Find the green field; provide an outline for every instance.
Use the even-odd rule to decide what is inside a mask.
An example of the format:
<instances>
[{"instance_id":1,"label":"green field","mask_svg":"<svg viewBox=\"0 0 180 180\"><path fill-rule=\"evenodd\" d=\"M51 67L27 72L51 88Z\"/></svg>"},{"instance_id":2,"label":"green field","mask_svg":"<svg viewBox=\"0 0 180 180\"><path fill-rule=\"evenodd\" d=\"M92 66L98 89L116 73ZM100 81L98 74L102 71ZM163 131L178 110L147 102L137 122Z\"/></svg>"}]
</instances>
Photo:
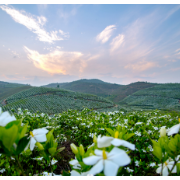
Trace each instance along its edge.
<instances>
[{"instance_id":1,"label":"green field","mask_svg":"<svg viewBox=\"0 0 180 180\"><path fill-rule=\"evenodd\" d=\"M100 97L93 95L86 94L70 91L59 89L48 88L42 87L35 87L20 92L8 97L0 102L1 106L3 110L9 110L14 109L17 113L17 109L20 108L24 109L28 109L33 112L37 112L38 111L42 113L46 113L50 114L59 113L65 111L69 110L67 109L82 110L83 108L96 109L109 108L114 107L114 104L110 101L101 97Z\"/></svg>"},{"instance_id":2,"label":"green field","mask_svg":"<svg viewBox=\"0 0 180 180\"><path fill-rule=\"evenodd\" d=\"M159 109L180 110L180 84L178 83L170 83L168 84L163 84L149 88L138 91L119 102L119 105L129 107L138 107L144 109Z\"/></svg>"}]
</instances>

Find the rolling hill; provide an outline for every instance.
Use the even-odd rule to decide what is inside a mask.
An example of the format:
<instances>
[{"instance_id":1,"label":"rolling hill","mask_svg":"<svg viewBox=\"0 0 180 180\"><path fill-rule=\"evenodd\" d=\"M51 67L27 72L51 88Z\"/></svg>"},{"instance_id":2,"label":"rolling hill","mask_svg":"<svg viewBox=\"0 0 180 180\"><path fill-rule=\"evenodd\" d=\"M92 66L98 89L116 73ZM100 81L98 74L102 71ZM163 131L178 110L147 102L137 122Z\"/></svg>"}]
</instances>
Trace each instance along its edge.
<instances>
[{"instance_id":1,"label":"rolling hill","mask_svg":"<svg viewBox=\"0 0 180 180\"><path fill-rule=\"evenodd\" d=\"M24 84L11 83L7 82L0 81L0 100L6 99L8 97L14 94L24 90L32 88L30 85Z\"/></svg>"},{"instance_id":2,"label":"rolling hill","mask_svg":"<svg viewBox=\"0 0 180 180\"><path fill-rule=\"evenodd\" d=\"M117 103L121 100L139 90L155 86L156 85L158 85L154 83L140 82L132 83L128 85L122 85L109 83L96 79L88 79L90 80L84 79L80 79L82 80L75 81L68 83L54 83L44 86L45 87L57 88L58 84L59 86L59 88L63 88L64 89L73 91L78 92L92 94L106 98L116 103Z\"/></svg>"},{"instance_id":3,"label":"rolling hill","mask_svg":"<svg viewBox=\"0 0 180 180\"><path fill-rule=\"evenodd\" d=\"M141 90L138 91L127 97L118 103L121 104L119 105L130 107L138 107L144 109L161 109L176 110L180 110L180 84L178 83L168 83L166 84L156 85L156 86Z\"/></svg>"},{"instance_id":4,"label":"rolling hill","mask_svg":"<svg viewBox=\"0 0 180 180\"><path fill-rule=\"evenodd\" d=\"M57 89L41 87L34 87L29 89L28 89L15 94L5 99L0 102L0 106L2 107L3 111L8 110L14 109L17 113L17 108L27 109L31 111L32 112L36 112L38 111L44 113L52 114L59 113L65 111L69 109L81 110L85 108L93 109L110 108L114 107L114 104L110 101L104 98L93 95L80 93L78 92L69 91L61 89Z\"/></svg>"}]
</instances>

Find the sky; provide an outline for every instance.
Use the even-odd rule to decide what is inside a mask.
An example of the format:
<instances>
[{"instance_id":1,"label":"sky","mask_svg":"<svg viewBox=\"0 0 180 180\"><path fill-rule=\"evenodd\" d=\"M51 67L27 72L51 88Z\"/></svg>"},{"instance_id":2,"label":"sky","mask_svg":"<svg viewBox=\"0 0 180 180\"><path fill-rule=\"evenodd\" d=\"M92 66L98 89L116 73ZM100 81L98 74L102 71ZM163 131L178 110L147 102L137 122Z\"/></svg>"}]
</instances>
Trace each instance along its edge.
<instances>
[{"instance_id":1,"label":"sky","mask_svg":"<svg viewBox=\"0 0 180 180\"><path fill-rule=\"evenodd\" d=\"M179 21L180 13L180 4L11 4L0 4L0 81L30 84L34 86L39 86L51 83L71 82L80 79L100 79L106 82L121 84L128 84L133 82L142 81L162 83L175 82L180 82L180 25Z\"/></svg>"}]
</instances>

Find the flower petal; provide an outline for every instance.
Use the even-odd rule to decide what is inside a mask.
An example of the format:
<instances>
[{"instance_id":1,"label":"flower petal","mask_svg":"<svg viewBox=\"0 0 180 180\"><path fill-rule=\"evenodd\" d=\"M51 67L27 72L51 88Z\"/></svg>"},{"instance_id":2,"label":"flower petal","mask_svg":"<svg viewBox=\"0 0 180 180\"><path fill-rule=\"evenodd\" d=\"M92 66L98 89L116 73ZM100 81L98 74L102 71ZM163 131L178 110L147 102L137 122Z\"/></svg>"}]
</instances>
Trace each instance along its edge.
<instances>
[{"instance_id":1,"label":"flower petal","mask_svg":"<svg viewBox=\"0 0 180 180\"><path fill-rule=\"evenodd\" d=\"M180 128L180 124L178 124L170 128L168 132L168 136L174 134L178 133Z\"/></svg>"},{"instance_id":2,"label":"flower petal","mask_svg":"<svg viewBox=\"0 0 180 180\"><path fill-rule=\"evenodd\" d=\"M45 142L47 139L45 134L41 134L39 135L35 135L34 138L35 138L37 142Z\"/></svg>"},{"instance_id":3,"label":"flower petal","mask_svg":"<svg viewBox=\"0 0 180 180\"><path fill-rule=\"evenodd\" d=\"M39 129L35 129L31 132L35 135L45 134L49 131L45 128L40 128Z\"/></svg>"},{"instance_id":4,"label":"flower petal","mask_svg":"<svg viewBox=\"0 0 180 180\"><path fill-rule=\"evenodd\" d=\"M78 171L73 170L69 173L71 173L71 176L80 176L80 173L76 172Z\"/></svg>"},{"instance_id":5,"label":"flower petal","mask_svg":"<svg viewBox=\"0 0 180 180\"><path fill-rule=\"evenodd\" d=\"M161 172L162 167L161 166L157 168L156 173L160 174Z\"/></svg>"},{"instance_id":6,"label":"flower petal","mask_svg":"<svg viewBox=\"0 0 180 180\"><path fill-rule=\"evenodd\" d=\"M73 161L72 159L69 163L69 164L74 165L78 163L79 163L75 158Z\"/></svg>"},{"instance_id":7,"label":"flower petal","mask_svg":"<svg viewBox=\"0 0 180 180\"><path fill-rule=\"evenodd\" d=\"M169 172L168 173L168 169L169 168L165 167L163 169L162 175L164 176L168 176Z\"/></svg>"},{"instance_id":8,"label":"flower petal","mask_svg":"<svg viewBox=\"0 0 180 180\"><path fill-rule=\"evenodd\" d=\"M114 138L111 142L112 145L117 146L121 146L121 145L126 147L132 150L135 150L135 145L124 140Z\"/></svg>"},{"instance_id":9,"label":"flower petal","mask_svg":"<svg viewBox=\"0 0 180 180\"><path fill-rule=\"evenodd\" d=\"M93 166L89 172L89 174L95 175L99 173L103 170L103 160L101 160L94 166Z\"/></svg>"},{"instance_id":10,"label":"flower petal","mask_svg":"<svg viewBox=\"0 0 180 180\"><path fill-rule=\"evenodd\" d=\"M107 147L111 145L111 141L115 138L112 137L105 136L101 137L98 137L97 142L98 148L100 148Z\"/></svg>"},{"instance_id":11,"label":"flower petal","mask_svg":"<svg viewBox=\"0 0 180 180\"><path fill-rule=\"evenodd\" d=\"M30 140L30 150L32 151L33 150L35 146L36 140L32 137Z\"/></svg>"},{"instance_id":12,"label":"flower petal","mask_svg":"<svg viewBox=\"0 0 180 180\"><path fill-rule=\"evenodd\" d=\"M108 160L105 160L105 164L104 171L105 176L116 176L118 171L119 166L113 162Z\"/></svg>"},{"instance_id":13,"label":"flower petal","mask_svg":"<svg viewBox=\"0 0 180 180\"><path fill-rule=\"evenodd\" d=\"M114 162L115 163L120 166L124 166L130 163L131 161L129 157L124 150L122 150L118 148L114 147L108 155L108 160L110 160Z\"/></svg>"},{"instance_id":14,"label":"flower petal","mask_svg":"<svg viewBox=\"0 0 180 180\"><path fill-rule=\"evenodd\" d=\"M93 156L95 155L88 157L83 159L83 162L87 165L93 165L97 163L97 161L98 161L103 157Z\"/></svg>"}]
</instances>

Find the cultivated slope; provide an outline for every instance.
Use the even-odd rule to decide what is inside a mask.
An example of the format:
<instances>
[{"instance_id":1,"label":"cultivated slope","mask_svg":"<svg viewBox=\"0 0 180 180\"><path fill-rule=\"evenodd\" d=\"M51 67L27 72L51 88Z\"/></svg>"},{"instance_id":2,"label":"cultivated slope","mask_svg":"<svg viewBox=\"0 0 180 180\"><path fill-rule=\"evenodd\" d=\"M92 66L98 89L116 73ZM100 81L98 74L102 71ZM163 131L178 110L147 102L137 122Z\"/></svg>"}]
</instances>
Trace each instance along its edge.
<instances>
[{"instance_id":1,"label":"cultivated slope","mask_svg":"<svg viewBox=\"0 0 180 180\"><path fill-rule=\"evenodd\" d=\"M0 81L0 100L2 100L14 94L27 89L28 89L32 87L26 84L23 84L11 83Z\"/></svg>"},{"instance_id":2,"label":"cultivated slope","mask_svg":"<svg viewBox=\"0 0 180 180\"><path fill-rule=\"evenodd\" d=\"M93 95L86 94L70 91L59 89L48 88L42 87L33 87L33 88L17 93L11 96L0 102L0 106L2 106L3 110L10 110L13 108L17 113L17 108L28 109L32 112L37 112L37 111L50 114L59 113L63 111L67 111L68 109L72 109L81 110L84 108L94 109L109 108L114 106L114 104L110 101L101 97L100 97Z\"/></svg>"},{"instance_id":3,"label":"cultivated slope","mask_svg":"<svg viewBox=\"0 0 180 180\"><path fill-rule=\"evenodd\" d=\"M165 109L180 110L180 84L178 83L170 83L166 84L163 84L159 85L146 89L145 89L138 91L131 95L127 97L118 104L122 105L125 105L131 107L137 107L149 109Z\"/></svg>"}]
</instances>

